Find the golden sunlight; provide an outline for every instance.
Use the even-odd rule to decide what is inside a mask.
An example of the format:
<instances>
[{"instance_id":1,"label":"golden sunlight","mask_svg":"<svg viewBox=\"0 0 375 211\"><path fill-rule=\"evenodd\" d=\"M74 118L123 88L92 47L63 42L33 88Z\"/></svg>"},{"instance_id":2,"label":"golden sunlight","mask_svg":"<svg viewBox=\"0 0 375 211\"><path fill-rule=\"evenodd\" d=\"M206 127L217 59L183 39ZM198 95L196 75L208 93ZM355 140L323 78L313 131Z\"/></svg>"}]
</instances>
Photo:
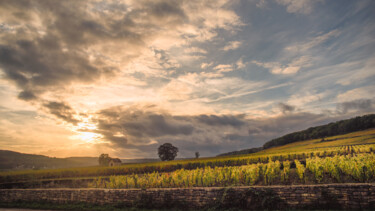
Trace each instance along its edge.
<instances>
[{"instance_id":1,"label":"golden sunlight","mask_svg":"<svg viewBox=\"0 0 375 211\"><path fill-rule=\"evenodd\" d=\"M76 124L78 125L73 127L70 129L78 134L70 137L71 139L84 141L86 143L97 143L102 142L103 135L93 132L91 131L95 131L97 128L95 124L91 123L90 122L91 116L90 116L86 118L82 118L80 123Z\"/></svg>"},{"instance_id":2,"label":"golden sunlight","mask_svg":"<svg viewBox=\"0 0 375 211\"><path fill-rule=\"evenodd\" d=\"M81 140L87 143L96 143L101 142L101 138L103 138L104 137L100 134L99 134L92 132L85 132L76 131L78 134L70 137L72 138L70 139Z\"/></svg>"}]
</instances>

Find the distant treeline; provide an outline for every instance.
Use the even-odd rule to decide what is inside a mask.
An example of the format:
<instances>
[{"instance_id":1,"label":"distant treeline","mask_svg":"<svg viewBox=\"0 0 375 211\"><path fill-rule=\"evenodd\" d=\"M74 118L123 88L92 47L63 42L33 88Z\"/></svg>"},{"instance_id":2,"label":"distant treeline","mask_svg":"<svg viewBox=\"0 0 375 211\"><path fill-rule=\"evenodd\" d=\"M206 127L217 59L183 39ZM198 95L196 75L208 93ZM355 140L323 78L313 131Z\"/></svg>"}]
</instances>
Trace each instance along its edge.
<instances>
[{"instance_id":1,"label":"distant treeline","mask_svg":"<svg viewBox=\"0 0 375 211\"><path fill-rule=\"evenodd\" d=\"M265 143L263 147L247 149L225 153L219 155L217 156L222 156L237 155L255 153L259 151L273 147L280 146L295 142L312 139L323 138L329 136L333 136L353 132L367 129L375 127L375 114L366 115L345 120L343 120L328 124L315 127L311 127L305 130L292 133L283 136L272 140Z\"/></svg>"},{"instance_id":2,"label":"distant treeline","mask_svg":"<svg viewBox=\"0 0 375 211\"><path fill-rule=\"evenodd\" d=\"M265 149L277 146L285 145L291 143L305 140L321 138L348 133L356 131L363 130L375 127L375 114L369 114L371 115L366 115L336 122L320 126L315 127L311 127L305 130L288 134L278 138L272 140L264 144L263 147Z\"/></svg>"},{"instance_id":3,"label":"distant treeline","mask_svg":"<svg viewBox=\"0 0 375 211\"><path fill-rule=\"evenodd\" d=\"M234 151L230 152L217 155L218 156L227 156L236 155L249 154L258 152L264 149L262 148L264 147L260 147L258 148L253 148L247 149L236 151Z\"/></svg>"}]
</instances>

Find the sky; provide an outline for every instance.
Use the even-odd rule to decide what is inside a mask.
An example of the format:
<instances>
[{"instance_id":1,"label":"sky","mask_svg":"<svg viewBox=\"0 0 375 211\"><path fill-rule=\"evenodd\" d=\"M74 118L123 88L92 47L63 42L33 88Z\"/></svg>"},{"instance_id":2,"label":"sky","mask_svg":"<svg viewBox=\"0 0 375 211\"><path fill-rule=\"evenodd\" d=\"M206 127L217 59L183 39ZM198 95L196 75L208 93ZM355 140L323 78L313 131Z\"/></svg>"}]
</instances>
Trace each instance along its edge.
<instances>
[{"instance_id":1,"label":"sky","mask_svg":"<svg viewBox=\"0 0 375 211\"><path fill-rule=\"evenodd\" d=\"M179 148L178 158L194 157L196 150L204 157L214 156L220 153L261 146L268 141L284 134L335 121L375 112L375 0L198 0L157 0L153 1L133 0L72 0L56 1L34 0L1 0L0 5L0 149L58 157L79 156L98 156L103 153L122 158L157 158L157 147L164 143L170 143Z\"/></svg>"}]
</instances>

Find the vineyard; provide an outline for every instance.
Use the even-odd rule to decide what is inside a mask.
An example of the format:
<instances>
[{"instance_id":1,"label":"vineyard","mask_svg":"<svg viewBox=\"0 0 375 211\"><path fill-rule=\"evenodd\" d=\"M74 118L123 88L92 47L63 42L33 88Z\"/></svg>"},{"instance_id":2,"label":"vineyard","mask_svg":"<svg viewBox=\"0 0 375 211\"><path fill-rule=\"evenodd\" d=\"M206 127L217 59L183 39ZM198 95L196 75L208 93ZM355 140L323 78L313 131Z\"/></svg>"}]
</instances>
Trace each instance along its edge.
<instances>
[{"instance_id":1,"label":"vineyard","mask_svg":"<svg viewBox=\"0 0 375 211\"><path fill-rule=\"evenodd\" d=\"M194 170L188 170L182 169L169 173L160 173L156 172L140 175L135 174L122 176L112 176L107 179L97 178L91 185L91 187L98 188L175 188L225 186L238 186L261 185L284 184L291 184L320 183L328 178L338 182L350 181L351 182L375 182L375 154L346 155L322 158L316 157L306 159L306 168L302 163L297 160L294 161L295 167L292 172L290 161L278 162L280 161L271 161L266 164L254 164L241 166L223 167L214 167L198 168ZM309 177L305 176L309 173L313 175L313 181L308 182ZM297 181L290 181L291 178Z\"/></svg>"},{"instance_id":2,"label":"vineyard","mask_svg":"<svg viewBox=\"0 0 375 211\"><path fill-rule=\"evenodd\" d=\"M293 143L289 147L283 146L269 149L267 153L262 151L257 153L247 155L184 160L141 164L132 164L115 167L93 167L47 170L39 170L4 172L0 173L0 184L17 182L74 178L88 178L92 180L88 187L103 188L152 188L230 186L253 185L294 184L308 184L354 182L375 182L375 130L368 130L345 135L325 138L325 141L315 140Z\"/></svg>"}]
</instances>

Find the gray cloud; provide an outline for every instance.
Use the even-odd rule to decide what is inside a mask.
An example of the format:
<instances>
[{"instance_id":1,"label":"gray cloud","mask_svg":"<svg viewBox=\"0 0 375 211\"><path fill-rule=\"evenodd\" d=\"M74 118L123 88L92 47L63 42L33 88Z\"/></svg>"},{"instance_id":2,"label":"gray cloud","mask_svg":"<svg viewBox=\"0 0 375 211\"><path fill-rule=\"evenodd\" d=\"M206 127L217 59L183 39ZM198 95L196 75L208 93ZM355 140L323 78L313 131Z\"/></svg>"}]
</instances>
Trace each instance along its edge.
<instances>
[{"instance_id":1,"label":"gray cloud","mask_svg":"<svg viewBox=\"0 0 375 211\"><path fill-rule=\"evenodd\" d=\"M279 103L277 104L278 108L282 111L281 112L285 114L285 113L294 111L295 110L295 106L289 105L285 103Z\"/></svg>"},{"instance_id":2,"label":"gray cloud","mask_svg":"<svg viewBox=\"0 0 375 211\"><path fill-rule=\"evenodd\" d=\"M349 101L337 104L337 111L344 114L350 112L350 111L361 112L368 112L373 111L375 110L374 106L375 102L373 100L369 99L359 99L357 100Z\"/></svg>"},{"instance_id":3,"label":"gray cloud","mask_svg":"<svg viewBox=\"0 0 375 211\"><path fill-rule=\"evenodd\" d=\"M21 91L18 96L18 98L25 101L29 101L36 100L37 98L34 94L33 92L29 91Z\"/></svg>"},{"instance_id":4,"label":"gray cloud","mask_svg":"<svg viewBox=\"0 0 375 211\"><path fill-rule=\"evenodd\" d=\"M76 113L70 106L63 102L62 102L48 101L50 102L45 102L43 105L44 108L48 109L49 113L69 123L76 124L80 121L76 118L73 116L77 114Z\"/></svg>"},{"instance_id":5,"label":"gray cloud","mask_svg":"<svg viewBox=\"0 0 375 211\"><path fill-rule=\"evenodd\" d=\"M123 56L121 62L126 63L140 54L139 49L144 48L146 40L152 39L160 25L170 27L182 22L186 17L180 4L171 1L146 3L138 2L132 11L128 10L126 5L119 2L103 4L92 2L68 1L1 1L0 7L5 23L15 29L11 31L4 31L0 34L3 41L0 45L0 66L5 73L6 78L12 81L25 92L18 97L24 100L34 99L38 94L46 91L50 87L64 87L75 82L93 82L103 77L111 76L118 71L118 67L110 63L103 53L112 53L127 47L129 56ZM35 24L36 20L40 21L42 25ZM109 11L111 15L105 12Z\"/></svg>"},{"instance_id":6,"label":"gray cloud","mask_svg":"<svg viewBox=\"0 0 375 211\"><path fill-rule=\"evenodd\" d=\"M126 65L143 55L145 49L151 49L156 53L166 51L150 45L158 36L167 34L175 38L177 43L183 40L185 44L196 39L200 41L210 39L216 35L215 30L222 27L228 29L230 25L236 25L240 21L230 19L238 16L230 17L213 25L206 25L213 23L212 21L196 20L191 18L192 11L198 13L206 8L218 10L212 4L189 1L188 5L181 1L162 0L158 1L135 1L130 3L118 1L77 1L73 0L59 1L16 1L6 0L0 2L0 17L2 21L0 31L0 68L4 73L5 78L15 84L21 90L17 98L27 101L37 100L42 104L44 100L43 95L47 92L60 91L77 84L92 84L102 79L118 75ZM170 62L165 55L160 60L162 67L168 66L171 70L179 66ZM182 31L180 27L185 24L192 27L189 32ZM191 33L199 28L199 32L191 34ZM183 34L189 33L189 37Z\"/></svg>"},{"instance_id":7,"label":"gray cloud","mask_svg":"<svg viewBox=\"0 0 375 211\"><path fill-rule=\"evenodd\" d=\"M151 140L166 136L191 135L195 129L189 122L184 119L180 119L165 113L159 113L141 110L132 108L126 109L122 107L113 107L100 111L98 114L97 121L100 134L101 133L108 139L119 145L134 144L132 145L143 144L149 144ZM116 134L120 135L121 138L114 136ZM129 139L132 143L128 143Z\"/></svg>"},{"instance_id":8,"label":"gray cloud","mask_svg":"<svg viewBox=\"0 0 375 211\"><path fill-rule=\"evenodd\" d=\"M196 117L195 118L200 122L208 125L215 126L221 126L219 125L226 126L231 126L236 127L241 126L245 124L244 120L243 122L244 115L239 115L235 116L231 115L220 115L222 116L214 115L200 115Z\"/></svg>"},{"instance_id":9,"label":"gray cloud","mask_svg":"<svg viewBox=\"0 0 375 211\"><path fill-rule=\"evenodd\" d=\"M89 61L88 55L83 52L83 47L87 47L87 43L95 44L95 38L104 37L103 27L93 21L85 20L88 16L84 11L83 4L75 1L60 1L56 2L40 1L35 1L24 4L20 1L2 1L0 7L5 8L17 14L16 11L21 10L25 16L32 16L37 14L45 28L44 35L41 35L40 28L33 26L33 19L27 20L21 20L26 22L24 27L20 19L16 24L19 28L12 33L6 34L1 34L6 44L0 45L0 65L8 79L16 83L17 86L24 90L19 96L20 99L29 100L35 97L38 93L46 91L50 87L63 87L70 84L75 81L84 82L88 82L96 80L102 76L114 71L114 67L104 67L98 68L95 62ZM17 21L19 15L14 15ZM43 12L37 13L36 9Z\"/></svg>"},{"instance_id":10,"label":"gray cloud","mask_svg":"<svg viewBox=\"0 0 375 211\"><path fill-rule=\"evenodd\" d=\"M164 111L159 111L154 107L121 107L117 106L103 110L97 113L96 121L98 129L96 132L101 134L108 140L119 147L130 148L134 148L146 150L154 150L155 146L166 142L170 142L175 145L182 147L181 153L187 155L198 150L209 152L214 155L219 148L224 150L226 142L236 143L237 144L247 137L238 137L242 134L247 136L245 115L206 115L190 116L172 115Z\"/></svg>"},{"instance_id":11,"label":"gray cloud","mask_svg":"<svg viewBox=\"0 0 375 211\"><path fill-rule=\"evenodd\" d=\"M211 156L221 153L230 151L262 146L265 142L288 133L327 123L341 119L341 117L324 114L316 114L305 112L289 112L277 117L258 119L260 118L252 118L244 114L240 115L205 115L189 116L173 115L164 111L160 111L155 107L143 108L145 107L124 107L118 106L103 110L97 113L96 121L98 129L94 132L102 134L106 139L119 148L135 149L152 154L159 145L168 141L179 148L181 157L188 157L193 155L195 151L200 151L202 155Z\"/></svg>"}]
</instances>

